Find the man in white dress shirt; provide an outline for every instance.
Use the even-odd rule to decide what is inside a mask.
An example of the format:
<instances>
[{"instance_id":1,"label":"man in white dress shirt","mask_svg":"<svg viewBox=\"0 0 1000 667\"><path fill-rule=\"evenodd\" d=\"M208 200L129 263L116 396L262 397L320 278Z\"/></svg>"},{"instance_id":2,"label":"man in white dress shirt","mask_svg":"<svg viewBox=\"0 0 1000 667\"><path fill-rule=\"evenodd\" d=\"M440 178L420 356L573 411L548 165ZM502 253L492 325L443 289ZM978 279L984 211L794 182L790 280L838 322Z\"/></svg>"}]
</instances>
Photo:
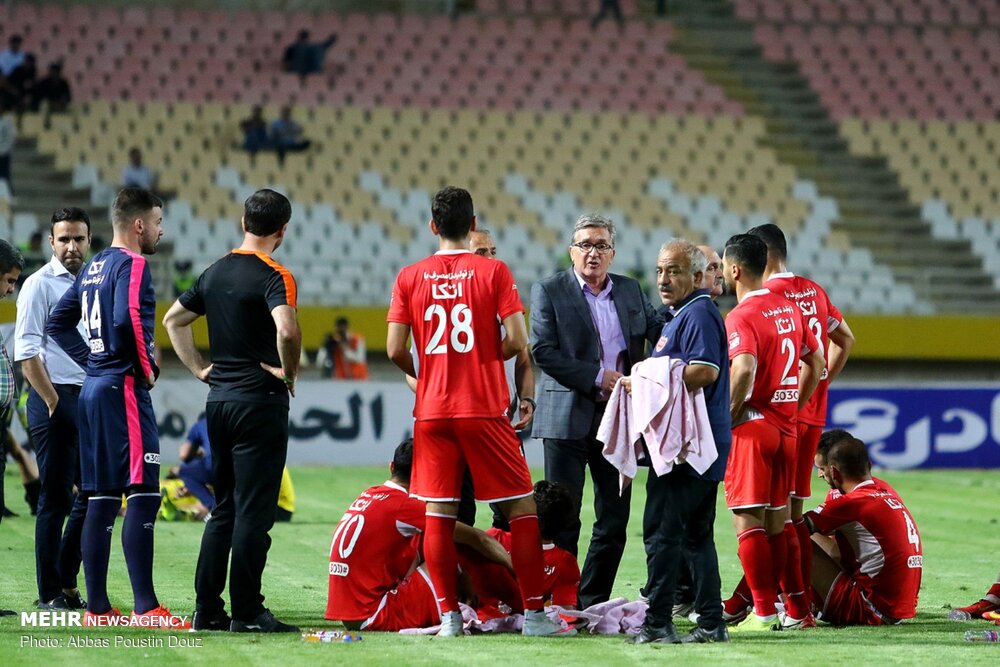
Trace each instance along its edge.
<instances>
[{"instance_id":1,"label":"man in white dress shirt","mask_svg":"<svg viewBox=\"0 0 1000 667\"><path fill-rule=\"evenodd\" d=\"M53 253L51 261L27 278L18 295L14 347L15 361L21 362L23 374L31 386L27 403L28 425L34 443L42 485L35 528L35 550L39 608L48 610L85 608L76 582L81 562L81 538L86 506L84 495L72 493L80 478L77 401L86 372L45 334L45 327L50 314L83 266L90 244L90 219L81 208L67 207L56 211L52 216L49 240Z\"/></svg>"}]
</instances>

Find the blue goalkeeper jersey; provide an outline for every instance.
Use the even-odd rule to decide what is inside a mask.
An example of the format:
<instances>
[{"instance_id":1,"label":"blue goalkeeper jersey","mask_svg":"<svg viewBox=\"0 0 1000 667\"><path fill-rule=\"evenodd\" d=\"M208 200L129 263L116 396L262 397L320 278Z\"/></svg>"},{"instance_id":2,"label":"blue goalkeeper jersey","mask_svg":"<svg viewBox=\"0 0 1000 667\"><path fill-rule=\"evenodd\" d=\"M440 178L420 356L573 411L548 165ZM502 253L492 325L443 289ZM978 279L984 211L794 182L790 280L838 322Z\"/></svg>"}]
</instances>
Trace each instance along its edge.
<instances>
[{"instance_id":1,"label":"blue goalkeeper jersey","mask_svg":"<svg viewBox=\"0 0 1000 667\"><path fill-rule=\"evenodd\" d=\"M133 375L140 378L160 374L155 359L154 334L156 302L150 269L144 257L123 247L109 247L96 255L81 271L49 317L46 332L91 376L116 375ZM76 327L82 319L87 337L82 339Z\"/></svg>"}]
</instances>

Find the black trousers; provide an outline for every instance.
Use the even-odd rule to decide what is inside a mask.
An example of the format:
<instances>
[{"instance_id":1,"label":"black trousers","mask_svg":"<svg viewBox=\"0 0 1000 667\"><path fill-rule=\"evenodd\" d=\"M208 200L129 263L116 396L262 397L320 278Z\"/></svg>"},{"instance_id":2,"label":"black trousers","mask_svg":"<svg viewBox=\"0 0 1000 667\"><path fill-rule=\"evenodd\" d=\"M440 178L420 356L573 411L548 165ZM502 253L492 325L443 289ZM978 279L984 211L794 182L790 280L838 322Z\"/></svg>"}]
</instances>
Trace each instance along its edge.
<instances>
[{"instance_id":1,"label":"black trousers","mask_svg":"<svg viewBox=\"0 0 1000 667\"><path fill-rule=\"evenodd\" d=\"M74 494L72 487L80 481L78 414L78 402L80 387L72 385L55 385L59 400L55 411L50 418L45 402L34 389L30 389L26 407L30 432L35 449L41 485L35 527L35 552L38 598L40 602L49 602L65 589L75 589L82 561L81 544L83 525L87 507L85 493Z\"/></svg>"},{"instance_id":2,"label":"black trousers","mask_svg":"<svg viewBox=\"0 0 1000 667\"><path fill-rule=\"evenodd\" d=\"M230 401L225 403L209 402L206 407L208 432L213 454L213 472L217 505L205 527L195 576L196 610L213 615L224 610L223 594L229 569L229 590L232 618L242 621L251 621L264 611L264 597L261 592L262 576L271 542L269 532L274 524L282 474L286 459L288 438L288 408L283 406Z\"/></svg>"},{"instance_id":3,"label":"black trousers","mask_svg":"<svg viewBox=\"0 0 1000 667\"><path fill-rule=\"evenodd\" d=\"M589 467L594 489L594 507L596 518L592 531L590 544L582 570L579 597L580 608L609 600L625 546L630 508L631 486L626 487L624 494L619 493L619 473L602 455L603 444L594 437L603 413L598 409L590 434L582 440L544 439L545 465L545 477L548 481L565 485L573 496L575 504L575 512L567 526L553 541L558 545L576 556L581 528L580 516L586 468Z\"/></svg>"},{"instance_id":4,"label":"black trousers","mask_svg":"<svg viewBox=\"0 0 1000 667\"><path fill-rule=\"evenodd\" d=\"M658 514L659 521L652 538L646 541L648 576L646 592L649 599L646 624L651 627L662 627L670 623L678 578L682 564L682 553L690 568L694 585L695 611L699 613L698 625L706 629L715 629L722 621L721 583L714 534L718 482L695 477L686 464L681 464L660 478L651 471L646 483L647 507L644 528L654 524L654 517Z\"/></svg>"}]
</instances>

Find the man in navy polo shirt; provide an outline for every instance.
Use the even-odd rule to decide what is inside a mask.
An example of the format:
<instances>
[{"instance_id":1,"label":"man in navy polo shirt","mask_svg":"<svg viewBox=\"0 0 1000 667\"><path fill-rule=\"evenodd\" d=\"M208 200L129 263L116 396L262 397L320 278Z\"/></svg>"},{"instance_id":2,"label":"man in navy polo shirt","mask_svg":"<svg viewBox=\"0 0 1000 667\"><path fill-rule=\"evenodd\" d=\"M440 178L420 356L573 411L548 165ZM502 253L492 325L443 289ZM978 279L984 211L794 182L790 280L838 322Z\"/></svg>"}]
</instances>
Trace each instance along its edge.
<instances>
[{"instance_id":1,"label":"man in navy polo shirt","mask_svg":"<svg viewBox=\"0 0 1000 667\"><path fill-rule=\"evenodd\" d=\"M731 422L729 412L729 370L725 326L709 290L701 288L707 264L706 256L699 248L685 240L673 239L661 248L656 268L658 289L667 311L666 322L652 356L679 359L687 363L683 376L688 391L703 389L711 425L719 456L706 473L699 474L686 463L678 464L666 475L658 476L651 470L647 479L647 499L645 528L655 532L646 536L649 608L645 623L635 643L666 643L728 641L728 633L722 619L721 585L714 539L714 525L718 484L723 479L731 440ZM695 609L698 613L698 627L682 639L676 635L671 619L682 554L690 565L695 587Z\"/></svg>"}]
</instances>

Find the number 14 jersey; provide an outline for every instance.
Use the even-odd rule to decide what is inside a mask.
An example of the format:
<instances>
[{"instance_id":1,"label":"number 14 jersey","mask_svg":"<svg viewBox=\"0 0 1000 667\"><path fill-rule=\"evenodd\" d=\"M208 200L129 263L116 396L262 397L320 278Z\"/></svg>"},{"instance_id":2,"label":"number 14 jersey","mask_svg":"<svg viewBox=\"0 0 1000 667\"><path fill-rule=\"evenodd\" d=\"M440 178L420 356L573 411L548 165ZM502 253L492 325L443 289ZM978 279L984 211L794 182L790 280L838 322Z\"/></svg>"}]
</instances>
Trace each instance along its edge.
<instances>
[{"instance_id":1,"label":"number 14 jersey","mask_svg":"<svg viewBox=\"0 0 1000 667\"><path fill-rule=\"evenodd\" d=\"M503 365L500 328L500 320L524 310L512 274L502 261L483 258L466 250L443 250L401 270L394 284L387 321L410 326L419 359L419 369L414 416L418 420L453 418L484 418L507 417L510 401Z\"/></svg>"}]
</instances>

